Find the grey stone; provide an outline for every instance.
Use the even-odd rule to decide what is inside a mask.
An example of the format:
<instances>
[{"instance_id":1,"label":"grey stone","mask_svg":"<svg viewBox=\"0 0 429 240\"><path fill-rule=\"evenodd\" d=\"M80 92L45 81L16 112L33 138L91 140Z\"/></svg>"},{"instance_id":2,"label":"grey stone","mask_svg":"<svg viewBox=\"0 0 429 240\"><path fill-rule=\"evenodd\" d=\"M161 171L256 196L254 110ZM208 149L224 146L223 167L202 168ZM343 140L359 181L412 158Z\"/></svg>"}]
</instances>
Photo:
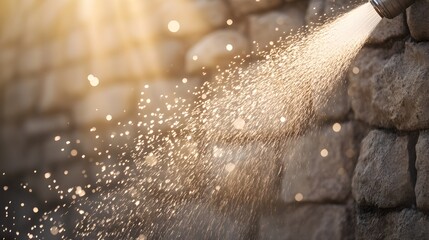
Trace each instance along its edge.
<instances>
[{"instance_id":1,"label":"grey stone","mask_svg":"<svg viewBox=\"0 0 429 240\"><path fill-rule=\"evenodd\" d=\"M329 93L323 92L318 92L318 88L313 88L314 94L313 101L312 101L314 113L321 121L334 120L340 120L345 119L351 108L350 103L347 92L347 83L342 82L333 86L329 91Z\"/></svg>"},{"instance_id":2,"label":"grey stone","mask_svg":"<svg viewBox=\"0 0 429 240\"><path fill-rule=\"evenodd\" d=\"M360 212L357 214L355 239L359 240L392 239L410 239L423 240L429 238L429 220L427 216L422 213L412 209L403 209L399 211L387 212Z\"/></svg>"},{"instance_id":3,"label":"grey stone","mask_svg":"<svg viewBox=\"0 0 429 240\"><path fill-rule=\"evenodd\" d=\"M262 14L256 15L250 15L248 19L249 25L249 32L250 40L253 44L252 45L253 50L257 50L256 47L256 43L259 47L259 49L264 49L273 45L277 45L280 37L284 37L292 33L292 29L296 31L297 29L304 25L304 16L302 12L297 8L288 8L284 11L274 11Z\"/></svg>"},{"instance_id":4,"label":"grey stone","mask_svg":"<svg viewBox=\"0 0 429 240\"><path fill-rule=\"evenodd\" d=\"M126 110L130 109L132 103L134 90L133 90L132 86L123 84L121 85L112 86L102 89L98 89L76 104L73 109L73 117L77 125L87 125L93 124L97 122L107 122L106 118L107 114L112 116L112 121L117 121L122 117L126 115Z\"/></svg>"},{"instance_id":5,"label":"grey stone","mask_svg":"<svg viewBox=\"0 0 429 240\"><path fill-rule=\"evenodd\" d=\"M418 0L407 9L407 22L411 35L415 40L420 41L429 41L429 20L427 16L429 9L429 2L426 0Z\"/></svg>"},{"instance_id":6,"label":"grey stone","mask_svg":"<svg viewBox=\"0 0 429 240\"><path fill-rule=\"evenodd\" d=\"M36 117L26 120L23 127L25 132L31 137L32 136L44 134L48 134L52 132L55 132L62 131L68 128L70 122L69 121L68 117L64 115L53 115L55 116L40 117Z\"/></svg>"},{"instance_id":7,"label":"grey stone","mask_svg":"<svg viewBox=\"0 0 429 240\"><path fill-rule=\"evenodd\" d=\"M30 112L34 106L36 102L38 88L38 84L37 79L24 79L12 84L7 87L3 96L4 102L4 117L9 120L14 120L12 119L18 116Z\"/></svg>"},{"instance_id":8,"label":"grey stone","mask_svg":"<svg viewBox=\"0 0 429 240\"><path fill-rule=\"evenodd\" d=\"M181 0L175 1L165 2L159 9L157 17L162 16L160 26L165 32L173 36L190 36L201 35L221 26L226 25L226 22L230 14L228 7L224 1L220 0L208 0L188 1ZM176 20L180 25L178 32L170 32L168 29L168 24L172 20Z\"/></svg>"},{"instance_id":9,"label":"grey stone","mask_svg":"<svg viewBox=\"0 0 429 240\"><path fill-rule=\"evenodd\" d=\"M411 205L414 198L414 193L409 171L408 140L408 136L398 136L397 134L379 130L372 130L365 138L362 142L361 149L355 171L352 184L353 196L357 203L361 205L375 206L381 208L391 208Z\"/></svg>"},{"instance_id":10,"label":"grey stone","mask_svg":"<svg viewBox=\"0 0 429 240\"><path fill-rule=\"evenodd\" d=\"M245 54L248 50L248 41L245 36L238 32L233 30L219 30L209 34L206 36L193 46L189 50L186 55L185 65L188 72L194 72L201 71L203 67L207 69L214 69L218 65L223 66L231 62L235 56ZM227 47L232 47L232 49L228 50Z\"/></svg>"},{"instance_id":11,"label":"grey stone","mask_svg":"<svg viewBox=\"0 0 429 240\"><path fill-rule=\"evenodd\" d=\"M164 239L201 239L214 240L219 239L232 240L249 239L250 225L252 222L252 215L248 212L236 209L232 214L230 213L223 212L205 203L191 203L181 204L172 216L170 226L167 230Z\"/></svg>"},{"instance_id":12,"label":"grey stone","mask_svg":"<svg viewBox=\"0 0 429 240\"><path fill-rule=\"evenodd\" d=\"M356 161L357 147L354 138L353 123L349 122L340 124L341 128L339 132L335 132L332 126L326 126L319 130L311 131L296 139L286 141L282 150L284 154L281 194L282 200L286 202L293 202L300 201L307 202L344 201L350 193L351 176Z\"/></svg>"},{"instance_id":13,"label":"grey stone","mask_svg":"<svg viewBox=\"0 0 429 240\"><path fill-rule=\"evenodd\" d=\"M424 211L429 211L429 133L427 130L421 132L416 146L416 161L415 166L417 170L417 176L415 188L416 199L417 207Z\"/></svg>"},{"instance_id":14,"label":"grey stone","mask_svg":"<svg viewBox=\"0 0 429 240\"><path fill-rule=\"evenodd\" d=\"M271 240L305 239L321 239L330 239L334 240L338 239L346 239L347 219L347 211L345 206L325 204L323 205L308 204L304 205L289 206L276 212L271 215L264 215L260 218L258 239Z\"/></svg>"},{"instance_id":15,"label":"grey stone","mask_svg":"<svg viewBox=\"0 0 429 240\"><path fill-rule=\"evenodd\" d=\"M396 51L395 47L389 50L363 51L354 64L359 70L359 74L349 74L350 82L349 94L351 97L352 107L357 118L375 126L390 128L394 127L401 130L414 130L429 127L429 112L427 104L429 100L426 93L429 86L427 79L429 72L428 68L429 60L429 45L424 43L415 43L407 42L403 54L391 55Z\"/></svg>"},{"instance_id":16,"label":"grey stone","mask_svg":"<svg viewBox=\"0 0 429 240\"><path fill-rule=\"evenodd\" d=\"M272 143L254 142L239 144L213 143L206 149L208 156L202 156L202 160L208 158L210 161L204 169L208 169L208 175L210 180L207 187L213 201L219 203L230 203L233 205L239 204L242 206L248 206L253 210L270 203L274 202L278 195L278 186L280 178L281 167L279 162L280 158L277 153L277 144Z\"/></svg>"},{"instance_id":17,"label":"grey stone","mask_svg":"<svg viewBox=\"0 0 429 240\"><path fill-rule=\"evenodd\" d=\"M380 44L390 39L395 38L401 37L406 35L408 31L404 21L404 17L402 13L396 17L392 19L383 18L368 38L367 40L367 44Z\"/></svg>"},{"instance_id":18,"label":"grey stone","mask_svg":"<svg viewBox=\"0 0 429 240\"><path fill-rule=\"evenodd\" d=\"M246 14L255 12L269 9L274 8L282 4L282 0L250 0L252 1L246 0L228 0L234 12L237 16L245 15Z\"/></svg>"},{"instance_id":19,"label":"grey stone","mask_svg":"<svg viewBox=\"0 0 429 240\"><path fill-rule=\"evenodd\" d=\"M41 150L39 144L36 143L32 145L28 144L28 137L21 125L15 124L4 124L1 133L1 139L0 143L1 147L0 158L0 169L4 172L8 174L12 174L21 172L30 171L36 168L40 165L41 161Z\"/></svg>"}]
</instances>

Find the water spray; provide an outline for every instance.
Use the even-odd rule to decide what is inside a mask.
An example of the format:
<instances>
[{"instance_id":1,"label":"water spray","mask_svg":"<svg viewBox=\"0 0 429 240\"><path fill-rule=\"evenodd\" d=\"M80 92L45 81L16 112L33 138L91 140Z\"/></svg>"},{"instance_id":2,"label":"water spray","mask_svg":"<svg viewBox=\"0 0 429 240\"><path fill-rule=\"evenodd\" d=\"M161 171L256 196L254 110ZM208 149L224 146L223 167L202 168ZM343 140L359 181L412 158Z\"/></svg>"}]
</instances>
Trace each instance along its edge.
<instances>
[{"instance_id":1,"label":"water spray","mask_svg":"<svg viewBox=\"0 0 429 240\"><path fill-rule=\"evenodd\" d=\"M370 0L370 2L375 9L376 11L381 17L391 19L397 16L402 12L406 10L409 6L413 4L415 0Z\"/></svg>"}]
</instances>

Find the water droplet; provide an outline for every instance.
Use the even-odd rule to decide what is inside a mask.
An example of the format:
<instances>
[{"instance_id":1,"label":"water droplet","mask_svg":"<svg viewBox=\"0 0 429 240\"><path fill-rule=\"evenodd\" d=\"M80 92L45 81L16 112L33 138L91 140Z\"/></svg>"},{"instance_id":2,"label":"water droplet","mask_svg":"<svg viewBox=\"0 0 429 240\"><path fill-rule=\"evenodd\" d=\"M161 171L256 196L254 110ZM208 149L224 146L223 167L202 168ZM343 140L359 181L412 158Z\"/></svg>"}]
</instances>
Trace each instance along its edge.
<instances>
[{"instance_id":1,"label":"water droplet","mask_svg":"<svg viewBox=\"0 0 429 240\"><path fill-rule=\"evenodd\" d=\"M227 44L226 47L227 52L228 51L232 51L233 49L233 45L231 44Z\"/></svg>"},{"instance_id":2,"label":"water droplet","mask_svg":"<svg viewBox=\"0 0 429 240\"><path fill-rule=\"evenodd\" d=\"M234 128L240 130L242 130L244 128L245 124L245 123L244 119L243 119L239 117L239 118L236 119L233 123Z\"/></svg>"},{"instance_id":3,"label":"water droplet","mask_svg":"<svg viewBox=\"0 0 429 240\"><path fill-rule=\"evenodd\" d=\"M294 198L295 198L296 201L299 202L303 200L303 194L299 193L297 193Z\"/></svg>"},{"instance_id":4,"label":"water droplet","mask_svg":"<svg viewBox=\"0 0 429 240\"><path fill-rule=\"evenodd\" d=\"M320 153L321 156L323 157L327 157L328 155L328 150L326 149L322 149Z\"/></svg>"},{"instance_id":5,"label":"water droplet","mask_svg":"<svg viewBox=\"0 0 429 240\"><path fill-rule=\"evenodd\" d=\"M341 130L341 124L339 123L334 123L332 127L333 131L336 132L340 132Z\"/></svg>"},{"instance_id":6,"label":"water droplet","mask_svg":"<svg viewBox=\"0 0 429 240\"><path fill-rule=\"evenodd\" d=\"M58 227L54 226L53 225L50 229L50 233L55 236L56 235L57 235L59 231Z\"/></svg>"},{"instance_id":7,"label":"water droplet","mask_svg":"<svg viewBox=\"0 0 429 240\"><path fill-rule=\"evenodd\" d=\"M236 165L232 163L229 163L225 165L225 170L229 172L232 172L235 168Z\"/></svg>"},{"instance_id":8,"label":"water droplet","mask_svg":"<svg viewBox=\"0 0 429 240\"><path fill-rule=\"evenodd\" d=\"M179 31L180 29L180 24L179 22L175 20L170 20L172 21L169 21L168 25L168 29L169 31L174 33Z\"/></svg>"}]
</instances>

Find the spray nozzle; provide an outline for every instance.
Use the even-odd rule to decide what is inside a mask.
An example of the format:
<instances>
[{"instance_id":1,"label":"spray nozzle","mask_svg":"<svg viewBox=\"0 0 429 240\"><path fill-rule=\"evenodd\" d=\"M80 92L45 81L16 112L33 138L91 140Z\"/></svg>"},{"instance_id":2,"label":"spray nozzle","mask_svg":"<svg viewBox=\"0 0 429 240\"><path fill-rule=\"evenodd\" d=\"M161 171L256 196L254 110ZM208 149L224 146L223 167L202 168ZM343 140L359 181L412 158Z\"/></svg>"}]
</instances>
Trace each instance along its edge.
<instances>
[{"instance_id":1,"label":"spray nozzle","mask_svg":"<svg viewBox=\"0 0 429 240\"><path fill-rule=\"evenodd\" d=\"M409 6L413 4L415 0L370 0L370 2L380 16L384 18L388 18L391 19L397 16L402 12L406 10Z\"/></svg>"}]
</instances>

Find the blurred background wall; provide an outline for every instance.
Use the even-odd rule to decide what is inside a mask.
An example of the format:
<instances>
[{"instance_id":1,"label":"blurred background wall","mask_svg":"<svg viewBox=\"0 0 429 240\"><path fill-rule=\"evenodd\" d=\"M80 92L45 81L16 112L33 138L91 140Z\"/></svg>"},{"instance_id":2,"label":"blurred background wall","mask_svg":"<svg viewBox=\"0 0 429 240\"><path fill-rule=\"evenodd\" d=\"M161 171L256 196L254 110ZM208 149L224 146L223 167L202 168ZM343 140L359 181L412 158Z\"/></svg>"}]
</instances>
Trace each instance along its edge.
<instances>
[{"instance_id":1,"label":"blurred background wall","mask_svg":"<svg viewBox=\"0 0 429 240\"><path fill-rule=\"evenodd\" d=\"M48 0L42 1L1 1L0 6L0 165L1 207L1 236L7 239L24 239L16 233L24 232L38 222L42 212L53 210L59 205L68 203L80 195L86 195L80 189L86 189L89 196L91 190L100 187L107 190L121 184L121 177L104 181L100 169L104 165L114 167L125 150L121 146L133 144L138 130L140 92L150 85L149 93L155 98L181 84L199 86L213 77L217 66L226 66L237 54L242 56L257 50L255 43L262 49L269 49L273 41L299 27L348 9L348 1L314 0L247 0L95 1ZM352 66L343 86L326 106L313 106L322 127L312 135L305 135L284 147L278 147L265 157L280 164L282 171L264 171L265 165L253 167L247 175L274 178L268 183L277 191L266 206L258 194L258 183L242 197L247 204L250 198L256 199L252 206L243 206L238 215L233 211L225 213L202 201L184 206L180 213L185 217L192 213L183 224L174 224L177 232L195 230L187 239L197 239L203 236L213 239L376 239L380 237L406 239L424 239L428 236L427 195L428 155L426 149L428 123L427 112L428 48L428 22L424 16L428 6L427 1L419 0L418 5L395 19L382 21ZM337 152L322 164L292 165L293 160L321 161L321 149ZM44 239L56 239L57 230L47 224ZM60 198L60 188L73 189L74 197ZM70 220L60 220L66 228L75 228ZM243 146L238 146L230 151L243 151ZM251 147L243 156L250 159ZM53 214L61 219L61 209ZM408 74L404 68L421 74ZM214 235L205 235L207 231L218 232ZM114 140L103 141L114 134ZM6 216L13 216L18 216L13 221ZM379 166L380 161L389 168ZM142 236L136 231L134 238ZM183 98L193 98L183 93Z\"/></svg>"}]
</instances>

